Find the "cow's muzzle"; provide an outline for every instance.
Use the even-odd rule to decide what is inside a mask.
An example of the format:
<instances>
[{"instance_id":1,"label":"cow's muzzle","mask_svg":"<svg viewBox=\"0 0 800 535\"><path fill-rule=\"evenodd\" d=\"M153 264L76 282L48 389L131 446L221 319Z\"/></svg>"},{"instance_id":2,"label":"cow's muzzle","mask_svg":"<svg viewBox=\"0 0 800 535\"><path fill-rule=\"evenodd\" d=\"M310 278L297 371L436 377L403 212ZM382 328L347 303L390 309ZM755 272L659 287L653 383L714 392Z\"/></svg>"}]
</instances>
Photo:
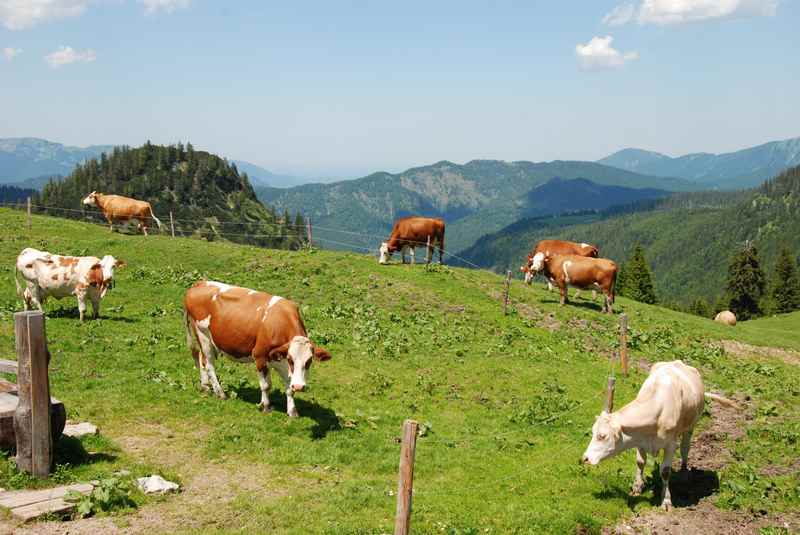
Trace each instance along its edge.
<instances>
[{"instance_id":1,"label":"cow's muzzle","mask_svg":"<svg viewBox=\"0 0 800 535\"><path fill-rule=\"evenodd\" d=\"M301 384L292 384L291 386L291 390L294 392L301 392L305 389L305 385Z\"/></svg>"}]
</instances>

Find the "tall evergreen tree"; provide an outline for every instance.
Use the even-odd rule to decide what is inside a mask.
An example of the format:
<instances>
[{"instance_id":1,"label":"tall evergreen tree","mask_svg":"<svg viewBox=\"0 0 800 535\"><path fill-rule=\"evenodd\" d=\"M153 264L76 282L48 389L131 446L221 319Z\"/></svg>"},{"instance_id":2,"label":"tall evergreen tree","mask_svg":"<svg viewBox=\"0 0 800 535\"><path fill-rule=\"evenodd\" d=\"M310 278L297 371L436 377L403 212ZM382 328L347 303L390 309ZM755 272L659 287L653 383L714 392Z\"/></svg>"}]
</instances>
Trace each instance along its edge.
<instances>
[{"instance_id":1,"label":"tall evergreen tree","mask_svg":"<svg viewBox=\"0 0 800 535\"><path fill-rule=\"evenodd\" d=\"M743 249L734 256L729 267L727 286L727 291L729 298L729 307L739 320L746 320L760 316L762 312L760 301L764 294L766 285L764 273L760 265L757 249L752 242L747 241Z\"/></svg>"},{"instance_id":2,"label":"tall evergreen tree","mask_svg":"<svg viewBox=\"0 0 800 535\"><path fill-rule=\"evenodd\" d=\"M788 248L784 246L780 252L776 264L772 285L772 298L774 302L775 312L780 313L785 313L800 309L800 280L798 277L796 261L792 256Z\"/></svg>"},{"instance_id":3,"label":"tall evergreen tree","mask_svg":"<svg viewBox=\"0 0 800 535\"><path fill-rule=\"evenodd\" d=\"M653 276L644 256L644 250L641 245L637 245L631 257L624 267L624 276L622 290L624 296L644 303L653 304L657 302L653 280Z\"/></svg>"},{"instance_id":4,"label":"tall evergreen tree","mask_svg":"<svg viewBox=\"0 0 800 535\"><path fill-rule=\"evenodd\" d=\"M699 316L708 318L712 317L711 308L707 300L701 297L697 297L689 306L688 311L691 313Z\"/></svg>"}]
</instances>

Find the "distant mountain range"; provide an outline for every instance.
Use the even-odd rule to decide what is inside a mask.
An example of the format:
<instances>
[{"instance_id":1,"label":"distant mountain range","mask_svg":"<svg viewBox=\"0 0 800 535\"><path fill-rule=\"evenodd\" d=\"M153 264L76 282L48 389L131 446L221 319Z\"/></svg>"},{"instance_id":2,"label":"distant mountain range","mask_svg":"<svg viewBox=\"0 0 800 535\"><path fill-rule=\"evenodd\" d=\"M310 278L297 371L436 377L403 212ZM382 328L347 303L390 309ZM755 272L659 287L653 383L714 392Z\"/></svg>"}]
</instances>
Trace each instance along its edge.
<instances>
[{"instance_id":1,"label":"distant mountain range","mask_svg":"<svg viewBox=\"0 0 800 535\"><path fill-rule=\"evenodd\" d=\"M667 177L678 177L702 183L707 187L715 187L723 189L740 189L756 186L786 169L800 164L800 137L770 142L757 146L725 154L695 153L674 158L660 153L633 148L626 148L598 161L599 163L639 173Z\"/></svg>"},{"instance_id":2,"label":"distant mountain range","mask_svg":"<svg viewBox=\"0 0 800 535\"><path fill-rule=\"evenodd\" d=\"M563 211L563 207L582 208L601 208L619 201L617 195L624 199L652 198L673 191L697 189L698 185L687 180L653 177L590 162L570 161L540 162L509 162L493 160L475 160L463 165L443 161L427 166L414 168L398 174L376 173L360 179L329 184L309 184L287 189L257 188L257 193L262 201L280 210L301 211L320 227L320 232L315 234L333 246L344 243L351 244L353 249L377 247L381 237L387 234L395 218L412 214L442 217L448 222L446 249L454 251L467 247L480 237L530 215ZM555 179L561 179L540 191L535 189ZM642 192L635 191L642 188L650 188ZM609 186L620 189L609 190Z\"/></svg>"},{"instance_id":3,"label":"distant mountain range","mask_svg":"<svg viewBox=\"0 0 800 535\"><path fill-rule=\"evenodd\" d=\"M0 138L0 183L13 184L17 186L40 189L52 178L59 179L71 173L76 165L92 158L98 157L104 152L110 154L115 145L96 145L85 147L74 147L38 138ZM273 173L257 165L242 160L233 160L240 172L247 173L253 186L290 187L309 181L293 176Z\"/></svg>"}]
</instances>

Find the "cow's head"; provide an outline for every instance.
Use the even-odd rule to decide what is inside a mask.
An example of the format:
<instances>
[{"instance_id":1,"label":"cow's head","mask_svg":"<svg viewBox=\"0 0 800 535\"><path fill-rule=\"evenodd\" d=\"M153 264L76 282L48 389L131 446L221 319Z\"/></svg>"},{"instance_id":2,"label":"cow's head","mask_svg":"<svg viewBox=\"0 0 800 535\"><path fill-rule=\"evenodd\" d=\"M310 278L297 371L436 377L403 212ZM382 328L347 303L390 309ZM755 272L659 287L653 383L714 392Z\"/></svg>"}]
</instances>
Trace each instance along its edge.
<instances>
[{"instance_id":1,"label":"cow's head","mask_svg":"<svg viewBox=\"0 0 800 535\"><path fill-rule=\"evenodd\" d=\"M84 205L93 205L97 206L97 201L98 193L95 191L93 191L85 197L82 201L83 206Z\"/></svg>"},{"instance_id":2,"label":"cow's head","mask_svg":"<svg viewBox=\"0 0 800 535\"><path fill-rule=\"evenodd\" d=\"M285 358L287 361L290 377L290 387L293 392L301 391L305 389L307 376L313 360L324 361L331 359L331 355L327 350L317 347L306 336L295 336L291 341L273 350L269 354L270 360L277 360Z\"/></svg>"},{"instance_id":3,"label":"cow's head","mask_svg":"<svg viewBox=\"0 0 800 535\"><path fill-rule=\"evenodd\" d=\"M89 273L89 281L91 285L99 288L101 292L101 297L104 297L108 289L113 288L113 283L114 269L124 267L125 261L115 259L112 255L107 255L102 258L100 262L92 266Z\"/></svg>"},{"instance_id":4,"label":"cow's head","mask_svg":"<svg viewBox=\"0 0 800 535\"><path fill-rule=\"evenodd\" d=\"M386 264L392 256L392 251L390 250L388 242L382 242L380 249L380 255L379 264Z\"/></svg>"},{"instance_id":5,"label":"cow's head","mask_svg":"<svg viewBox=\"0 0 800 535\"><path fill-rule=\"evenodd\" d=\"M597 418L592 429L592 439L582 457L582 462L587 464L596 465L605 459L613 456L623 451L622 428L612 417L608 412L604 411Z\"/></svg>"}]
</instances>

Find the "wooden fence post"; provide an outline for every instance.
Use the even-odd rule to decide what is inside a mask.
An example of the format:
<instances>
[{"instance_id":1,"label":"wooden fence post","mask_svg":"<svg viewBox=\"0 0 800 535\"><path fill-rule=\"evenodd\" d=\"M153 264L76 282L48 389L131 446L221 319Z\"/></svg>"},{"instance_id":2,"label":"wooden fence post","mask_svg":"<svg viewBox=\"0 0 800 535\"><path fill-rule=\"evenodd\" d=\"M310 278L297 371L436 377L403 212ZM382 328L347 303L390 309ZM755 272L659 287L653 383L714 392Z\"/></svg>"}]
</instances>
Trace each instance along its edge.
<instances>
[{"instance_id":1,"label":"wooden fence post","mask_svg":"<svg viewBox=\"0 0 800 535\"><path fill-rule=\"evenodd\" d=\"M394 535L408 535L409 531L412 503L414 462L418 423L413 420L404 420L399 469L399 474L395 528Z\"/></svg>"},{"instance_id":2,"label":"wooden fence post","mask_svg":"<svg viewBox=\"0 0 800 535\"><path fill-rule=\"evenodd\" d=\"M171 211L169 213L170 217L170 221L171 233L173 239L175 236L174 221L173 216L173 212Z\"/></svg>"},{"instance_id":3,"label":"wooden fence post","mask_svg":"<svg viewBox=\"0 0 800 535\"><path fill-rule=\"evenodd\" d=\"M16 460L17 468L40 478L48 478L53 459L53 440L51 430L51 401L49 389L48 360L44 314L37 310L14 313L18 373L17 377L19 402L14 417L17 451Z\"/></svg>"},{"instance_id":4,"label":"wooden fence post","mask_svg":"<svg viewBox=\"0 0 800 535\"><path fill-rule=\"evenodd\" d=\"M27 198L27 227L28 231L30 231L32 222L31 221L31 198L29 195Z\"/></svg>"},{"instance_id":5,"label":"wooden fence post","mask_svg":"<svg viewBox=\"0 0 800 535\"><path fill-rule=\"evenodd\" d=\"M512 271L508 269L505 282L504 301L504 315L507 315L507 311L509 302L510 285L512 277Z\"/></svg>"},{"instance_id":6,"label":"wooden fence post","mask_svg":"<svg viewBox=\"0 0 800 535\"><path fill-rule=\"evenodd\" d=\"M307 220L306 228L307 232L307 240L309 248L313 248L312 231L312 226L310 217L308 217Z\"/></svg>"},{"instance_id":7,"label":"wooden fence post","mask_svg":"<svg viewBox=\"0 0 800 535\"><path fill-rule=\"evenodd\" d=\"M620 359L622 372L627 378L628 374L628 361L627 338L627 315L623 313L620 316Z\"/></svg>"},{"instance_id":8,"label":"wooden fence post","mask_svg":"<svg viewBox=\"0 0 800 535\"><path fill-rule=\"evenodd\" d=\"M613 412L614 400L615 381L615 377L613 375L608 377L606 397L604 410L608 413Z\"/></svg>"}]
</instances>

